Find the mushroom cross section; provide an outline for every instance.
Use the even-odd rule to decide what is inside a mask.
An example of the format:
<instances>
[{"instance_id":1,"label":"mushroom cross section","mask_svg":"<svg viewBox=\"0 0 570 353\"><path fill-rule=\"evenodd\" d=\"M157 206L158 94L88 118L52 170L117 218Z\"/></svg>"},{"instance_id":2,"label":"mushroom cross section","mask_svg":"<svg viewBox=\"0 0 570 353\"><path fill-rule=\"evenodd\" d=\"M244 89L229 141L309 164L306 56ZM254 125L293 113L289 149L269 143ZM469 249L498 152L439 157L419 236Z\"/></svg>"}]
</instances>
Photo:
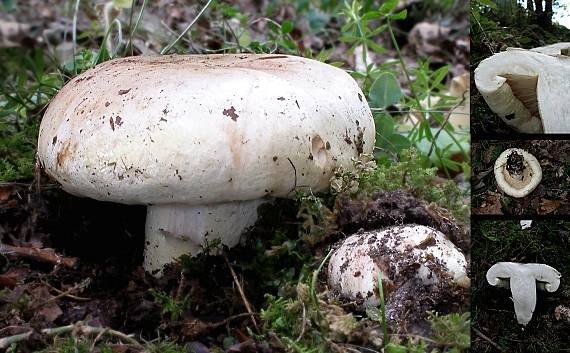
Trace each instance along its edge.
<instances>
[{"instance_id":1,"label":"mushroom cross section","mask_svg":"<svg viewBox=\"0 0 570 353\"><path fill-rule=\"evenodd\" d=\"M487 271L486 278L489 284L493 286L503 287L511 290L516 317L519 324L526 325L530 322L536 305L537 295L537 288L549 292L554 292L559 288L561 275L556 269L547 265L532 263L526 264L510 262L499 262L494 265Z\"/></svg>"},{"instance_id":2,"label":"mushroom cross section","mask_svg":"<svg viewBox=\"0 0 570 353\"><path fill-rule=\"evenodd\" d=\"M521 149L515 148L510 148L501 153L494 165L494 174L498 187L508 195L517 198L525 197L533 191L539 184L542 178L542 169L537 159L529 153Z\"/></svg>"},{"instance_id":3,"label":"mushroom cross section","mask_svg":"<svg viewBox=\"0 0 570 353\"><path fill-rule=\"evenodd\" d=\"M375 134L374 120L363 94L355 80L343 70L317 61L289 55L238 54L234 55L177 55L153 57L128 57L105 62L77 76L64 86L50 104L41 123L38 145L38 158L45 171L71 194L110 202L147 205L145 267L149 272L161 271L164 265L184 254L196 254L209 244L221 243L229 247L236 246L243 232L256 222L258 205L274 197L289 197L299 188L316 192L326 189L336 168L353 168L352 159L373 150Z\"/></svg>"},{"instance_id":4,"label":"mushroom cross section","mask_svg":"<svg viewBox=\"0 0 570 353\"><path fill-rule=\"evenodd\" d=\"M570 43L559 43L552 45L529 50L521 49L511 49L494 55L482 61L475 71L475 85L491 109L508 125L521 133L570 133L570 120L567 119L570 114L570 102L567 98L570 90L570 82L567 78L570 73L570 57L567 56Z\"/></svg>"}]
</instances>

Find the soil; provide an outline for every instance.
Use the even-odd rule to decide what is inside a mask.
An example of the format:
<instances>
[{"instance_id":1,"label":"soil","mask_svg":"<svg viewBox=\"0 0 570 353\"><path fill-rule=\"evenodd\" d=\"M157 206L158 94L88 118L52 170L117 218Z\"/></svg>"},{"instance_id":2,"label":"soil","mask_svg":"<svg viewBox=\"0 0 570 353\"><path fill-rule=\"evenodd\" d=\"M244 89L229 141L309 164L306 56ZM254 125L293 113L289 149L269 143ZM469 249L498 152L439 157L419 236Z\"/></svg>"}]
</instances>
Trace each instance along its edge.
<instances>
[{"instance_id":1,"label":"soil","mask_svg":"<svg viewBox=\"0 0 570 353\"><path fill-rule=\"evenodd\" d=\"M570 214L570 203L568 199L568 192L570 184L570 141L558 140L519 140L515 141L480 141L472 144L472 166L473 170L472 187L472 213L478 215L565 215ZM527 196L522 198L514 198L505 194L497 187L493 170L495 161L501 152L509 148L522 148L537 158L541 166L543 175L542 180L536 189Z\"/></svg>"},{"instance_id":2,"label":"soil","mask_svg":"<svg viewBox=\"0 0 570 353\"><path fill-rule=\"evenodd\" d=\"M58 189L50 189L37 193L24 186L10 185L1 188L0 225L5 241L21 247L53 248L57 255L81 261L74 268L46 263L16 256L3 250L0 259L0 326L4 337L21 333L33 328L40 329L82 322L89 326L108 327L148 339L156 337L156 329L172 338L207 346L220 345L230 326L234 336L244 336L243 349L235 352L280 351L276 347L252 342L245 333L251 324L244 305L223 257L204 255L169 266L160 280L145 273L141 266L144 240L145 207L120 205L73 197ZM264 293L282 294L293 291L290 283L281 281L275 273L292 270L291 276L298 276L306 259L285 255L275 260L258 254L267 252L259 240L276 231L276 223L297 233L297 208L292 200L278 200L277 204L261 209L262 217L249 236L249 242L225 252L247 291L248 298L254 308L264 307ZM466 235L451 221L438 215L412 196L401 190L388 193L378 193L370 200L352 201L344 199L334 208L339 229L330 240L338 239L342 231L394 225L412 221L442 229L455 229L456 243L465 245ZM467 304L463 294L444 288L429 288L429 294L442 298L435 307L431 301L420 304L412 317L400 311L397 324L401 329L426 334L429 328L425 321L425 308L431 308L443 313L459 310ZM182 301L188 299L191 304L175 318L155 299L157 291ZM17 346L22 352L33 351L50 343L51 337L34 334L33 338ZM410 298L419 295L420 287L413 285L414 291L405 286L387 302L392 306L404 296L410 305L415 306ZM327 244L322 244L309 251L324 254ZM319 290L324 290L326 278L321 278ZM361 203L374 206L370 209L361 207ZM60 295L63 291L72 296Z\"/></svg>"}]
</instances>

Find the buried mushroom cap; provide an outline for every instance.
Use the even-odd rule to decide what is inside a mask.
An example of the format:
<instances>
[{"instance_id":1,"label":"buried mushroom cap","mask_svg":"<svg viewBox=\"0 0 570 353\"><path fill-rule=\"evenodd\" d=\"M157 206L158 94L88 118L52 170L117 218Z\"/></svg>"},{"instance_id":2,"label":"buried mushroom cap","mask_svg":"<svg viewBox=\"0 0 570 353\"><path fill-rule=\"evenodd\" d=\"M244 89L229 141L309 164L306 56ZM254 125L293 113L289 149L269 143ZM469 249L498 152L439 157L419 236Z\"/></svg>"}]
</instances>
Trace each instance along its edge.
<instances>
[{"instance_id":1,"label":"buried mushroom cap","mask_svg":"<svg viewBox=\"0 0 570 353\"><path fill-rule=\"evenodd\" d=\"M557 270L550 266L543 264L539 264L533 263L527 264L508 262L500 262L495 264L487 271L486 278L489 284L495 286L510 288L512 295L516 317L519 324L526 325L531 320L536 304L537 295L536 288L550 292L554 292L559 288L561 275Z\"/></svg>"},{"instance_id":2,"label":"buried mushroom cap","mask_svg":"<svg viewBox=\"0 0 570 353\"><path fill-rule=\"evenodd\" d=\"M535 157L522 149L514 148L510 148L501 153L494 165L494 173L498 187L508 195L517 198L525 197L533 191L538 185L542 178L542 170L538 161Z\"/></svg>"},{"instance_id":3,"label":"buried mushroom cap","mask_svg":"<svg viewBox=\"0 0 570 353\"><path fill-rule=\"evenodd\" d=\"M385 228L381 230L355 234L345 239L331 257L328 267L328 281L332 288L343 297L352 300L363 300L363 307L377 306L379 302L378 293L378 275L381 275L385 297L396 294L401 288L407 288L411 285L420 287L433 286L449 287L456 286L467 288L470 282L467 273L467 263L465 257L457 247L442 233L432 228L419 225L405 225Z\"/></svg>"},{"instance_id":4,"label":"buried mushroom cap","mask_svg":"<svg viewBox=\"0 0 570 353\"><path fill-rule=\"evenodd\" d=\"M520 132L527 133L570 133L570 123L567 118L570 114L570 102L567 98L570 87L570 82L567 78L570 73L570 57L559 54L568 52L569 43L559 43L558 44L537 48L533 50L511 49L494 55L482 61L475 71L475 81L477 88L491 109L508 125Z\"/></svg>"},{"instance_id":5,"label":"buried mushroom cap","mask_svg":"<svg viewBox=\"0 0 570 353\"><path fill-rule=\"evenodd\" d=\"M195 254L218 238L227 246L236 246L242 232L257 220L257 207L269 197L288 197L295 188L302 187L317 191L327 188L334 170L339 167L352 168L351 158L373 151L375 130L371 112L357 83L343 70L316 61L293 56L240 54L236 55L178 55L154 57L131 57L108 61L78 76L65 85L49 105L41 124L38 145L38 157L46 172L72 194L111 202L148 205L146 234L145 267L148 271L158 270L182 254Z\"/></svg>"}]
</instances>

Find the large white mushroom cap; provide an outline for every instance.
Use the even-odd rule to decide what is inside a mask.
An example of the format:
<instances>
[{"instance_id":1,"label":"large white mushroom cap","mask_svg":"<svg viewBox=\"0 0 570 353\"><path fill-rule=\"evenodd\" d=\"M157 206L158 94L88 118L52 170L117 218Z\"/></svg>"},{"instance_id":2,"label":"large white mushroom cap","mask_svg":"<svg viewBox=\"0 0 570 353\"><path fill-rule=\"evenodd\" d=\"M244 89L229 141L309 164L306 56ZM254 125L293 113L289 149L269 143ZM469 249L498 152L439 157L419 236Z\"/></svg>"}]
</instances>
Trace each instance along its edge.
<instances>
[{"instance_id":1,"label":"large white mushroom cap","mask_svg":"<svg viewBox=\"0 0 570 353\"><path fill-rule=\"evenodd\" d=\"M70 193L91 198L128 204L172 204L199 205L261 198L268 195L286 197L295 186L311 187L315 192L326 188L333 171L337 166L349 166L351 158L372 150L374 142L374 125L370 110L356 82L342 70L313 60L283 55L196 55L192 56L135 57L113 60L99 65L72 80L64 86L48 107L41 124L38 148L39 157L45 170Z\"/></svg>"},{"instance_id":2,"label":"large white mushroom cap","mask_svg":"<svg viewBox=\"0 0 570 353\"><path fill-rule=\"evenodd\" d=\"M442 233L432 228L419 225L392 226L382 230L355 234L345 239L331 257L328 267L328 281L332 288L343 297L354 300L363 299L363 307L378 306L378 276L380 272L383 283L384 292L388 294L409 281L419 280L424 287L447 282L449 286L469 287L466 258L457 247Z\"/></svg>"},{"instance_id":3,"label":"large white mushroom cap","mask_svg":"<svg viewBox=\"0 0 570 353\"><path fill-rule=\"evenodd\" d=\"M542 170L537 158L524 150L516 148L510 148L501 153L495 162L494 167L494 174L498 187L508 195L514 197L519 198L524 197L531 193L539 184L542 179ZM513 152L522 156L524 168L521 173L520 179L517 179L510 174L507 167L509 158Z\"/></svg>"},{"instance_id":4,"label":"large white mushroom cap","mask_svg":"<svg viewBox=\"0 0 570 353\"><path fill-rule=\"evenodd\" d=\"M76 77L64 86L48 107L41 124L38 145L38 157L46 172L72 194L113 202L150 205L147 217L147 241L145 268L154 270L184 253L197 253L202 245L216 238L229 246L235 245L244 229L252 225L257 217L256 207L268 196L288 197L295 188L308 188L317 192L328 187L330 178L337 167L351 168L351 158L373 151L375 128L370 109L357 83L345 71L320 62L293 56L240 54L236 55L182 55L123 58L106 62Z\"/></svg>"},{"instance_id":5,"label":"large white mushroom cap","mask_svg":"<svg viewBox=\"0 0 570 353\"><path fill-rule=\"evenodd\" d=\"M475 81L477 88L491 109L507 124L519 132L528 133L570 133L570 127L570 102L567 98L570 91L570 80L567 79L570 74L570 57L560 54L561 50L570 47L567 42L554 45L537 48L533 50L511 49L494 55L482 61L475 70Z\"/></svg>"}]
</instances>

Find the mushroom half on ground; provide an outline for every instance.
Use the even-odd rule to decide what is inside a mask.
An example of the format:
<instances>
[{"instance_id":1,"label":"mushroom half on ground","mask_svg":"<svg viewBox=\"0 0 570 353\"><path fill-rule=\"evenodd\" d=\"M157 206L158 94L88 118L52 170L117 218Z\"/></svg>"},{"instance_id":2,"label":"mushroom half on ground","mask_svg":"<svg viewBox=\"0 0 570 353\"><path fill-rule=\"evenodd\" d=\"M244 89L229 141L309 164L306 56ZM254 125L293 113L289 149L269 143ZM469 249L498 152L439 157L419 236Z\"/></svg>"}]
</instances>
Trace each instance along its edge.
<instances>
[{"instance_id":1,"label":"mushroom half on ground","mask_svg":"<svg viewBox=\"0 0 570 353\"><path fill-rule=\"evenodd\" d=\"M414 296L413 291L422 291L427 287L450 288L454 287L468 288L470 283L467 273L467 262L462 252L442 233L432 228L419 225L405 225L385 228L381 230L355 234L345 239L332 255L328 267L328 281L333 290L346 299L362 301L362 307L378 306L379 302L378 289L378 276L382 277L382 285L387 302L387 311L398 310L390 306L391 297L402 297L401 293L406 292L405 296ZM431 301L437 300L432 296Z\"/></svg>"},{"instance_id":2,"label":"mushroom half on ground","mask_svg":"<svg viewBox=\"0 0 570 353\"><path fill-rule=\"evenodd\" d=\"M475 71L475 84L492 111L496 113L507 125L520 132L527 133L570 133L570 101L567 96L570 91L570 57L567 56L570 43L559 43L552 45L529 50L519 49L511 49L494 55L482 61Z\"/></svg>"},{"instance_id":3,"label":"mushroom half on ground","mask_svg":"<svg viewBox=\"0 0 570 353\"><path fill-rule=\"evenodd\" d=\"M510 148L501 153L494 165L494 174L498 187L508 195L517 198L525 197L533 191L538 185L542 178L542 170L538 161L535 157L522 149L514 148Z\"/></svg>"},{"instance_id":4,"label":"mushroom half on ground","mask_svg":"<svg viewBox=\"0 0 570 353\"><path fill-rule=\"evenodd\" d=\"M373 151L375 128L370 109L357 83L345 71L320 62L293 56L240 54L236 55L188 55L152 57L130 57L106 62L76 77L64 86L48 107L41 124L38 145L38 158L45 171L70 194L118 203L148 205L144 267L147 271L157 272L182 254L198 254L202 247L218 239L229 247L235 246L244 231L256 222L258 206L270 197L288 197L296 187L318 191L326 189L335 168L352 168L351 158Z\"/></svg>"},{"instance_id":5,"label":"mushroom half on ground","mask_svg":"<svg viewBox=\"0 0 570 353\"><path fill-rule=\"evenodd\" d=\"M499 262L492 266L487 272L486 277L489 284L493 286L503 287L511 290L517 322L526 326L531 319L536 305L537 295L536 288L549 292L554 292L559 288L561 275L556 269L544 264L525 264L509 262Z\"/></svg>"}]
</instances>

